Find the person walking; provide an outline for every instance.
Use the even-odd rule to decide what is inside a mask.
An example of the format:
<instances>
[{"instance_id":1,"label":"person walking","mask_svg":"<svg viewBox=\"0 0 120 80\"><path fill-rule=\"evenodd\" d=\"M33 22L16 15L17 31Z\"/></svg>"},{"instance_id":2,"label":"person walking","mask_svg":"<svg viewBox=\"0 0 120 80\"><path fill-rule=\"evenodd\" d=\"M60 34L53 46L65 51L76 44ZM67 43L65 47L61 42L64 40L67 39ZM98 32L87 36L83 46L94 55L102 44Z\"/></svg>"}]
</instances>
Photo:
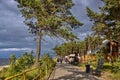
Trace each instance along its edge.
<instances>
[{"instance_id":1,"label":"person walking","mask_svg":"<svg viewBox=\"0 0 120 80\"><path fill-rule=\"evenodd\" d=\"M64 58L60 57L60 63L62 63L63 59Z\"/></svg>"}]
</instances>

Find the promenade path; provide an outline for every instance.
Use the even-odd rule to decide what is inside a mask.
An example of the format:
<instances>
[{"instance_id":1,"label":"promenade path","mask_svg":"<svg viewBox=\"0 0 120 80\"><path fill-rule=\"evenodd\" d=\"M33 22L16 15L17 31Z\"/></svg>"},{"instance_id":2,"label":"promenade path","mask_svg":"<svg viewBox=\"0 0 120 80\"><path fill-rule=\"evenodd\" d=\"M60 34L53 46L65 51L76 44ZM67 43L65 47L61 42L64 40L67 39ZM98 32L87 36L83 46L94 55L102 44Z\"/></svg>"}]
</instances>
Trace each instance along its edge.
<instances>
[{"instance_id":1,"label":"promenade path","mask_svg":"<svg viewBox=\"0 0 120 80\"><path fill-rule=\"evenodd\" d=\"M47 80L105 80L105 78L98 77L93 75L89 73L85 73L85 70L81 69L80 67L65 63L59 64L61 63L57 63L55 69L50 76L51 77Z\"/></svg>"}]
</instances>

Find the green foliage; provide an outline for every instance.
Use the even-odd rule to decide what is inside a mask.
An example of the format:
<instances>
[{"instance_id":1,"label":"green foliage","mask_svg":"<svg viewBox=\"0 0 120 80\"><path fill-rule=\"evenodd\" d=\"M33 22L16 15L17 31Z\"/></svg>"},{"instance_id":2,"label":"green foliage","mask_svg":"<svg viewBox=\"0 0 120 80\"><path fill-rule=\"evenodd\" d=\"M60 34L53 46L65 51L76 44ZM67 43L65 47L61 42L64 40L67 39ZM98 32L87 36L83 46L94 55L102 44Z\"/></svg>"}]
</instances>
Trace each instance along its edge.
<instances>
[{"instance_id":1,"label":"green foliage","mask_svg":"<svg viewBox=\"0 0 120 80\"><path fill-rule=\"evenodd\" d=\"M10 57L10 63L9 67L2 70L0 74L0 79L6 78L7 77L12 76L23 71L24 70L29 68L33 65L34 59L33 55L33 51L29 52L31 53L24 53L22 56L17 59L16 58L14 54L11 54Z\"/></svg>"},{"instance_id":2,"label":"green foliage","mask_svg":"<svg viewBox=\"0 0 120 80\"><path fill-rule=\"evenodd\" d=\"M34 78L38 75L39 71L39 69L38 69L31 71L25 74L27 75L27 80L33 80L33 78Z\"/></svg>"},{"instance_id":3,"label":"green foliage","mask_svg":"<svg viewBox=\"0 0 120 80\"><path fill-rule=\"evenodd\" d=\"M95 54L97 59L102 58L106 57L105 56L105 52L104 54L102 49L99 49L101 50L96 53L98 54Z\"/></svg>"},{"instance_id":4,"label":"green foliage","mask_svg":"<svg viewBox=\"0 0 120 80\"><path fill-rule=\"evenodd\" d=\"M77 37L73 34L72 34L68 32L72 31L72 28L75 28L80 26L83 25L83 24L78 21L72 14L70 10L72 8L73 4L72 0L14 0L18 2L18 9L19 7L22 14L25 19L25 24L29 27L29 31L33 34L37 35L38 37L38 44L36 58L35 64L37 65L38 63L41 47L40 42L41 44L41 39L43 35L47 35L52 36L62 37L66 39L71 39L71 38L73 39ZM70 28L71 28L71 29L67 29ZM68 30L63 30L66 29Z\"/></svg>"},{"instance_id":5,"label":"green foliage","mask_svg":"<svg viewBox=\"0 0 120 80\"><path fill-rule=\"evenodd\" d=\"M107 62L104 62L102 70L103 74L104 72L109 74L109 76L110 80L119 80L120 74L120 62L118 62L114 63L114 67L112 67L112 64ZM97 66L97 61L93 62L92 61L91 65L93 68L95 70Z\"/></svg>"},{"instance_id":6,"label":"green foliage","mask_svg":"<svg viewBox=\"0 0 120 80\"><path fill-rule=\"evenodd\" d=\"M7 71L9 70L7 68L3 68L0 72L0 79L3 80L7 77L8 73Z\"/></svg>"},{"instance_id":7,"label":"green foliage","mask_svg":"<svg viewBox=\"0 0 120 80\"><path fill-rule=\"evenodd\" d=\"M111 79L114 80L119 80L120 78L120 69L119 71L113 74L112 73Z\"/></svg>"},{"instance_id":8,"label":"green foliage","mask_svg":"<svg viewBox=\"0 0 120 80\"><path fill-rule=\"evenodd\" d=\"M15 62L13 61L15 58L16 57L12 54L10 57L11 61L10 66L11 67L5 68L1 71L0 72L0 79L4 79L3 80L7 77L13 76L24 71L25 70L31 69L33 65L34 59L33 55L33 51L29 52L31 53L26 53L26 52L21 56L17 59L16 58ZM54 68L55 64L54 60L47 54L45 54L41 57L40 64L40 65L38 69L31 71L27 73L26 72L27 78L29 80L30 80L34 78L35 77L40 74L40 76L44 77L50 73ZM22 77L18 77L11 80L19 80L23 79L23 75ZM40 72L41 71L43 72Z\"/></svg>"},{"instance_id":9,"label":"green foliage","mask_svg":"<svg viewBox=\"0 0 120 80\"><path fill-rule=\"evenodd\" d=\"M76 53L74 52L79 53L83 53L85 49L86 45L85 46L85 41L73 41L65 43L64 43L59 46L57 44L54 49L53 47L53 49L57 55L62 56L68 55L72 53Z\"/></svg>"},{"instance_id":10,"label":"green foliage","mask_svg":"<svg viewBox=\"0 0 120 80\"><path fill-rule=\"evenodd\" d=\"M42 73L46 74L46 70L48 74L49 73L51 72L51 69L52 71L55 65L55 64L54 60L48 55L50 54L44 54L41 59L40 64L41 62L40 67L43 71L44 69L44 73L42 70Z\"/></svg>"},{"instance_id":11,"label":"green foliage","mask_svg":"<svg viewBox=\"0 0 120 80\"><path fill-rule=\"evenodd\" d=\"M14 54L11 54L10 57L10 64L15 64L15 62L16 58Z\"/></svg>"},{"instance_id":12,"label":"green foliage","mask_svg":"<svg viewBox=\"0 0 120 80\"><path fill-rule=\"evenodd\" d=\"M88 12L87 14L94 23L93 27L92 28L92 29L96 35L104 36L105 38L110 39L114 39L119 41L120 39L120 33L117 31L120 31L120 28L118 28L120 25L116 23L119 23L120 21L120 15L119 17L120 11L120 1L118 0L103 0L101 1L105 3L105 4L104 6L99 8L100 10L100 11L98 14L96 11L96 13L88 7L87 8L87 12Z\"/></svg>"},{"instance_id":13,"label":"green foliage","mask_svg":"<svg viewBox=\"0 0 120 80\"><path fill-rule=\"evenodd\" d=\"M85 42L86 42L86 48L89 48L89 50L94 50L95 48L98 47L99 45L101 45L103 39L99 35L94 36L94 35L90 35L85 38ZM88 50L88 49L87 49Z\"/></svg>"},{"instance_id":14,"label":"green foliage","mask_svg":"<svg viewBox=\"0 0 120 80\"><path fill-rule=\"evenodd\" d=\"M16 65L20 67L19 68L23 70L24 69L28 68L32 65L34 61L33 52L29 53L30 54L26 53L25 53L20 57L16 60ZM26 66L25 67L25 65L26 65Z\"/></svg>"},{"instance_id":15,"label":"green foliage","mask_svg":"<svg viewBox=\"0 0 120 80\"><path fill-rule=\"evenodd\" d=\"M14 60L15 58L16 57L12 54L10 57L10 58L12 61L9 68L8 69L8 76L11 76L21 72L26 69L30 68L31 66L32 64L33 66L34 59L33 55L33 51L32 51L29 53L25 52L23 55L18 58L19 59Z\"/></svg>"},{"instance_id":16,"label":"green foliage","mask_svg":"<svg viewBox=\"0 0 120 80\"><path fill-rule=\"evenodd\" d=\"M119 80L120 74L120 62L116 62L112 64L115 66L113 66L109 63L105 62L103 66L103 70L112 74L113 75L109 77L111 77L111 80Z\"/></svg>"},{"instance_id":17,"label":"green foliage","mask_svg":"<svg viewBox=\"0 0 120 80\"><path fill-rule=\"evenodd\" d=\"M120 1L118 0L103 0L104 3L106 3L104 9L105 7L105 11L108 12L107 18L115 20L120 20L120 15L119 17L120 9Z\"/></svg>"},{"instance_id":18,"label":"green foliage","mask_svg":"<svg viewBox=\"0 0 120 80\"><path fill-rule=\"evenodd\" d=\"M57 44L53 49L57 55L62 56L63 56L76 52L76 53L80 53L81 56L83 52L84 53L86 50L90 49L88 50L92 50L99 46L101 44L102 40L100 36L96 36L90 35L92 36L87 36L84 41L70 41L62 44L58 46Z\"/></svg>"},{"instance_id":19,"label":"green foliage","mask_svg":"<svg viewBox=\"0 0 120 80\"><path fill-rule=\"evenodd\" d=\"M55 0L27 0L29 1L23 0L16 0L19 4L18 3L18 7L25 18L25 24L30 28L30 32L34 33L32 34L36 34L40 31L38 30L41 29L43 30L43 33L52 34L56 35L56 33L61 35L61 33L57 33L59 29L64 29L61 27L65 26L63 27L73 27L71 28L77 27L82 25L83 24L78 21L78 19L77 21L74 17L70 11L70 10L73 5L72 0L59 0L61 1Z\"/></svg>"},{"instance_id":20,"label":"green foliage","mask_svg":"<svg viewBox=\"0 0 120 80\"><path fill-rule=\"evenodd\" d=\"M24 71L24 70L31 69L31 68L33 65L34 59L33 55L33 51L29 53L27 53L25 52L22 56L15 60L15 55L12 54L10 57L11 61L10 66L9 68L5 68L1 71L0 72L0 79L4 79L3 80L7 77L9 77L17 74ZM26 74L27 75L27 79L30 80L37 76L39 73L41 77L45 77L46 75L50 74L50 72L54 69L55 63L53 59L47 54L45 54L41 57L40 64L40 65L38 69L31 71ZM18 77L11 80L19 80L23 79L23 76L20 76L22 77Z\"/></svg>"},{"instance_id":21,"label":"green foliage","mask_svg":"<svg viewBox=\"0 0 120 80\"><path fill-rule=\"evenodd\" d=\"M87 11L88 18L89 16L92 21L97 21L95 22L100 21L101 17L101 15L96 12L92 11L89 7L86 7Z\"/></svg>"}]
</instances>

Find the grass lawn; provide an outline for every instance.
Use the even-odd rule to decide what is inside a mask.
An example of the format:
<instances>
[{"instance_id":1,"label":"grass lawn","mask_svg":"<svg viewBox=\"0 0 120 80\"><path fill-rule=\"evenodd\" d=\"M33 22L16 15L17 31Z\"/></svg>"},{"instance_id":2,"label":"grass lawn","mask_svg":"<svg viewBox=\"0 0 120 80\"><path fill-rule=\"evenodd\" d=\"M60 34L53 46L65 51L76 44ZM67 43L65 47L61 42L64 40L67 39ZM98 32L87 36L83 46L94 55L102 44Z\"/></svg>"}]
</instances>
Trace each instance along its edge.
<instances>
[{"instance_id":1,"label":"grass lawn","mask_svg":"<svg viewBox=\"0 0 120 80\"><path fill-rule=\"evenodd\" d=\"M105 77L105 79L112 80L120 80L120 62L114 62L113 65L113 67L111 63L105 62L104 62L102 70L102 74L101 77ZM93 69L94 70L95 70L97 66L97 62L95 61L91 63L91 65ZM81 63L81 65L78 65L83 69L85 69L85 63Z\"/></svg>"},{"instance_id":2,"label":"grass lawn","mask_svg":"<svg viewBox=\"0 0 120 80\"><path fill-rule=\"evenodd\" d=\"M114 62L112 67L112 64L105 62L103 66L103 71L107 72L111 74L111 76L108 76L112 79L110 80L120 80L120 62Z\"/></svg>"}]
</instances>

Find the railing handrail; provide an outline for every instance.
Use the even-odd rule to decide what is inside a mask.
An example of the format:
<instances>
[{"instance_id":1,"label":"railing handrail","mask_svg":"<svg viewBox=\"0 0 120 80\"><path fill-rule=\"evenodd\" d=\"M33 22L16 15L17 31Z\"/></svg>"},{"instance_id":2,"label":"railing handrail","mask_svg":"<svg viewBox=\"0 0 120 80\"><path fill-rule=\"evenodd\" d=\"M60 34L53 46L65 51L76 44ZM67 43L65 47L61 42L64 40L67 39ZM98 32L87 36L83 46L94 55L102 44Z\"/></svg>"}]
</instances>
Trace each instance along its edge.
<instances>
[{"instance_id":1,"label":"railing handrail","mask_svg":"<svg viewBox=\"0 0 120 80\"><path fill-rule=\"evenodd\" d=\"M10 80L19 76L23 76L28 72L30 72L39 68L36 67L31 69L25 70L22 72L10 77L9 77L4 80ZM26 78L23 79L26 80ZM26 77L26 76L25 75L25 77Z\"/></svg>"}]
</instances>

